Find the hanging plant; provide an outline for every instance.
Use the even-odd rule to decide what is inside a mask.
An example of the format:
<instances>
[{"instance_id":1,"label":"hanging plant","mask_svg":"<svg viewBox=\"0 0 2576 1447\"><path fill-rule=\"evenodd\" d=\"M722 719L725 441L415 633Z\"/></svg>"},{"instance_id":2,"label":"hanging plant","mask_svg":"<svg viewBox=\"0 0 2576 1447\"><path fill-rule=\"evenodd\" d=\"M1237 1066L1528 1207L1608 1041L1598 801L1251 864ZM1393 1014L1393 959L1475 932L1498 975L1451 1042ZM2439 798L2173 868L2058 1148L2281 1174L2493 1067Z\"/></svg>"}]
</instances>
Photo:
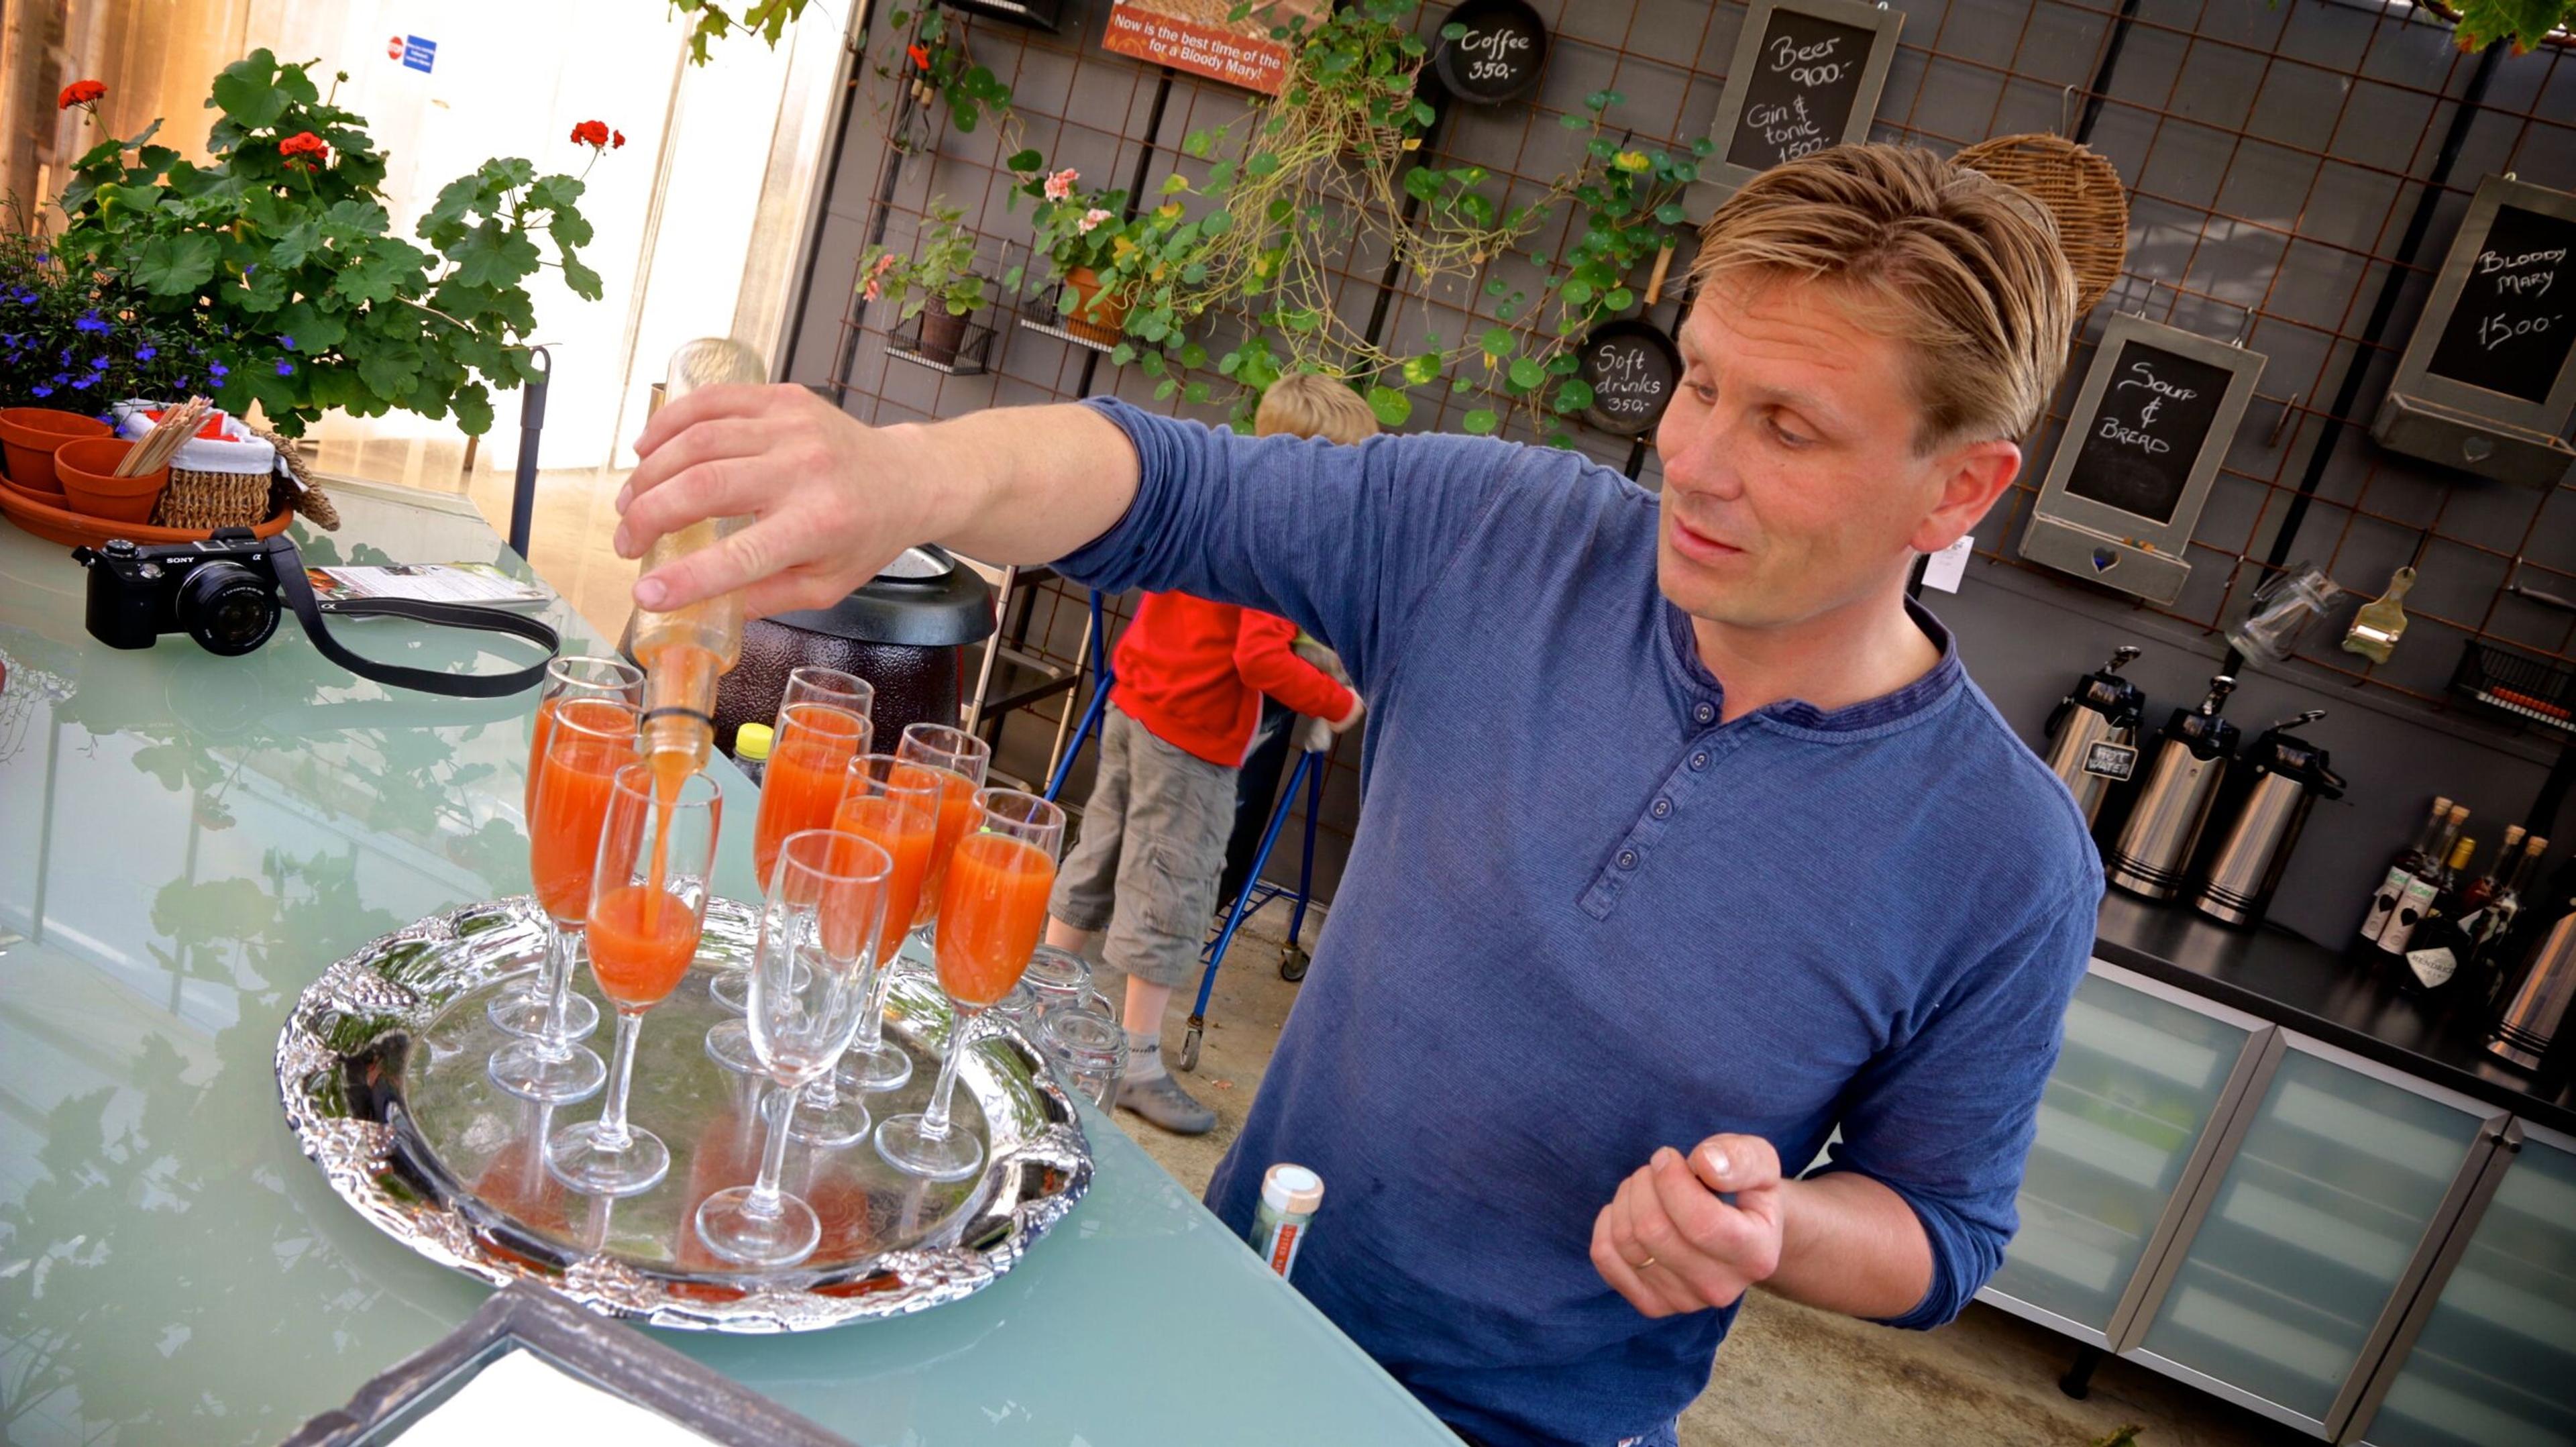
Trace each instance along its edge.
<instances>
[{"instance_id":1,"label":"hanging plant","mask_svg":"<svg viewBox=\"0 0 2576 1447\"><path fill-rule=\"evenodd\" d=\"M989 68L975 62L966 46L962 25L936 8L913 10L898 8L888 14L894 37L873 68L877 74L905 86L914 101L926 112L944 106L956 131L972 134L985 117L1006 115L1013 95ZM917 18L918 27L906 32Z\"/></svg>"},{"instance_id":2,"label":"hanging plant","mask_svg":"<svg viewBox=\"0 0 2576 1447\"><path fill-rule=\"evenodd\" d=\"M668 0L672 14L692 18L688 40L691 63L702 67L707 62L709 46L716 40L735 33L758 35L774 50L787 27L801 17L811 0L752 0L734 7L716 0Z\"/></svg>"}]
</instances>

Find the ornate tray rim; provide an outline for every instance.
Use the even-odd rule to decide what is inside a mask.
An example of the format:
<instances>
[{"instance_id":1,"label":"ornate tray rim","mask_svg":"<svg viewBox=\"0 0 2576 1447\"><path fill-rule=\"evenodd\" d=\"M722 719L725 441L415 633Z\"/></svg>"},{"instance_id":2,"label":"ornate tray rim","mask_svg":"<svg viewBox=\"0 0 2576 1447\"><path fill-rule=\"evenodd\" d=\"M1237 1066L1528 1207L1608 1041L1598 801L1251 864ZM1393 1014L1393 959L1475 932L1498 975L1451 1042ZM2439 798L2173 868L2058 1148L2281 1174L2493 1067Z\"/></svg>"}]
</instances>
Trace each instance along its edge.
<instances>
[{"instance_id":1,"label":"ornate tray rim","mask_svg":"<svg viewBox=\"0 0 2576 1447\"><path fill-rule=\"evenodd\" d=\"M534 915L534 898L523 895L459 906L385 935L331 965L300 994L281 1031L273 1065L287 1124L337 1194L377 1229L432 1261L500 1287L531 1281L600 1314L668 1328L750 1334L799 1332L910 1314L972 1295L1005 1274L1087 1193L1093 1171L1088 1141L1070 1098L1026 1041L1006 1032L977 1043L977 1051L1004 1044L1032 1065L1031 1082L1058 1115L1044 1130L991 1152L972 1197L986 1201L987 1228L958 1233L984 1243L913 1247L884 1252L819 1284L754 1273L642 1270L610 1253L593 1253L559 1270L498 1243L442 1193L388 1188L399 1133L393 1124L350 1114L348 1092L333 1088L353 1058L327 1043L328 1025L361 1017L394 1017L393 1029L424 1026L440 1004L385 973L385 966L414 960L420 951ZM1001 1180L1026 1177L1030 1165L1056 1186L1015 1201L1004 1214L988 1213ZM708 904L711 924L756 929L753 907L719 897ZM882 1277L892 1283L843 1294L810 1289ZM730 1300L673 1289L704 1284L743 1292ZM486 966L477 983L514 970ZM450 1177L443 1168L421 1174L434 1181Z\"/></svg>"}]
</instances>

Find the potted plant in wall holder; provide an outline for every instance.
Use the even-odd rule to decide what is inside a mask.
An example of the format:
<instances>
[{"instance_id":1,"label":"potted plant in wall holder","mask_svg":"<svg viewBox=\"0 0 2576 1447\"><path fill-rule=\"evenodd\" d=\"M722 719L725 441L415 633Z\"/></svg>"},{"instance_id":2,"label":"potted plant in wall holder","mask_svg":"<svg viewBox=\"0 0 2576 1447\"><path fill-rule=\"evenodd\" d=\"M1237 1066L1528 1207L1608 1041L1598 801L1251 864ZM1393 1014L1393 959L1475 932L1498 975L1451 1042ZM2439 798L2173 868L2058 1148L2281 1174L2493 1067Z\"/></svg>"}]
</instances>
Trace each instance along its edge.
<instances>
[{"instance_id":1,"label":"potted plant in wall holder","mask_svg":"<svg viewBox=\"0 0 2576 1447\"><path fill-rule=\"evenodd\" d=\"M1062 282L1057 309L1066 329L1079 339L1101 348L1115 345L1125 325L1127 300L1117 283L1116 243L1126 232L1128 224L1120 218L1125 195L1115 190L1080 191L1077 171L1067 168L1053 173L1029 175L1017 191L1035 197L1033 248L1048 257L1054 278ZM1039 163L1033 152L1012 157L1015 171L1020 161ZM1005 278L1005 286L1016 286L1021 275L1017 268Z\"/></svg>"},{"instance_id":2,"label":"potted plant in wall holder","mask_svg":"<svg viewBox=\"0 0 2576 1447\"><path fill-rule=\"evenodd\" d=\"M880 255L865 272L860 289L864 301L893 300L898 304L898 324L917 321L913 350L919 357L939 367L959 369L961 356L980 364L980 347L970 347L967 340L976 330L971 317L987 303L988 280L974 271L977 237L962 225L963 210L946 205L943 198L933 198L913 255L908 257L891 252Z\"/></svg>"}]
</instances>

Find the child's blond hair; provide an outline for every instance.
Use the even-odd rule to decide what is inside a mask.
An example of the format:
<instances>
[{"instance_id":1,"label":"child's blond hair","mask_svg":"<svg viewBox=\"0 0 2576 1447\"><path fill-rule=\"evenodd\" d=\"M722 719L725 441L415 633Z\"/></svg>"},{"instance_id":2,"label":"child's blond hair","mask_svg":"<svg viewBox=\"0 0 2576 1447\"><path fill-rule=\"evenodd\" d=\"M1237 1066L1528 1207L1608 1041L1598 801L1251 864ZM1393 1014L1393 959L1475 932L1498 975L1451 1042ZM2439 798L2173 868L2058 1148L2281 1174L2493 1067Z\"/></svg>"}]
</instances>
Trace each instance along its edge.
<instances>
[{"instance_id":1,"label":"child's blond hair","mask_svg":"<svg viewBox=\"0 0 2576 1447\"><path fill-rule=\"evenodd\" d=\"M1253 425L1257 437L1278 434L1323 438L1337 444L1356 444L1381 431L1376 416L1367 403L1348 385L1319 373L1301 372L1279 378L1262 396Z\"/></svg>"}]
</instances>

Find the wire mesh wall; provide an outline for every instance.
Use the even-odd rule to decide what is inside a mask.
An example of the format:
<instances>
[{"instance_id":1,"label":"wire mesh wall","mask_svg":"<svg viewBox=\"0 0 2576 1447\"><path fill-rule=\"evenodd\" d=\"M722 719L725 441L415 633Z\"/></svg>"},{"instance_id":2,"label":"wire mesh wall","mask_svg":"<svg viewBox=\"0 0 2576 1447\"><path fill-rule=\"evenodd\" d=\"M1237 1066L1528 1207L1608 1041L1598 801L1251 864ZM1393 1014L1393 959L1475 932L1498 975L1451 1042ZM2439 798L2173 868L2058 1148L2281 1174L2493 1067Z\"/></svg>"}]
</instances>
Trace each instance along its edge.
<instances>
[{"instance_id":1,"label":"wire mesh wall","mask_svg":"<svg viewBox=\"0 0 2576 1447\"><path fill-rule=\"evenodd\" d=\"M2388 665L2368 666L2318 629L2300 657L2360 685L2439 705L2464 640L2496 641L2560 662L2576 647L2576 618L2510 590L2576 594L2576 487L2535 490L2468 478L2378 450L2365 431L2476 183L2490 172L2576 190L2576 61L2556 45L2519 57L2459 53L2446 26L2406 7L2330 0L1889 0L1907 19L1873 135L1948 151L2001 133L2069 132L2111 159L2129 188L2130 248L2122 281L2088 320L2020 483L1977 531L1983 565L2032 571L2104 600L2117 596L2021 561L2016 547L2075 389L2108 316L2131 310L2265 354L2266 373L2190 544L2191 582L2163 615L2214 634L2243 615L2248 591L2283 564L2314 560L2347 589L2374 596L2401 564L2422 574L2408 605L2418 628ZM968 20L965 44L1014 91L1011 122L963 134L909 114L895 81L862 66L792 376L825 384L856 417L879 423L956 415L979 408L1112 393L1158 411L1222 422L1234 388L1209 372L1210 401L1155 397L1155 381L1080 344L1015 324L1046 303L1004 302L986 375L951 376L888 357L891 308L858 299L858 270L882 250L907 251L934 197L963 208L993 277L1029 259L1027 213L1001 160L1023 145L1143 199L1174 171L1203 182L1208 164L1183 154L1184 137L1242 117L1252 96L1102 51L1103 0L1060 34ZM1624 146L1679 152L1709 130L1747 7L1732 0L1537 0L1553 34L1542 86L1526 103L1448 109L1424 141L1429 164L1484 166L1504 208L1542 198L1585 159L1587 96L1620 93L1607 118ZM1573 211L1561 206L1546 227L1465 277L1411 277L1365 239L1328 269L1339 316L1391 348L1457 342L1541 294L1544 270L1528 253L1561 254ZM1475 367L1411 390L1410 430L1455 430L1474 408L1503 410L1507 435L1532 437L1526 417ZM1039 652L1070 662L1085 625L1082 598L1059 583L1037 600L1027 636ZM1334 879L1356 806L1356 744L1345 739L1326 778L1324 877ZM1570 426L1571 445L1654 488L1661 480L1651 444ZM1057 730L1053 703L1004 731L1004 758L1043 752ZM1674 328L1687 301L1674 286L1646 314ZM1233 322L1212 317L1205 341L1213 356L1240 339ZM901 46L879 21L869 33L872 60ZM1419 34L1434 39L1445 5L1418 16ZM899 127L917 148L888 149Z\"/></svg>"}]
</instances>

